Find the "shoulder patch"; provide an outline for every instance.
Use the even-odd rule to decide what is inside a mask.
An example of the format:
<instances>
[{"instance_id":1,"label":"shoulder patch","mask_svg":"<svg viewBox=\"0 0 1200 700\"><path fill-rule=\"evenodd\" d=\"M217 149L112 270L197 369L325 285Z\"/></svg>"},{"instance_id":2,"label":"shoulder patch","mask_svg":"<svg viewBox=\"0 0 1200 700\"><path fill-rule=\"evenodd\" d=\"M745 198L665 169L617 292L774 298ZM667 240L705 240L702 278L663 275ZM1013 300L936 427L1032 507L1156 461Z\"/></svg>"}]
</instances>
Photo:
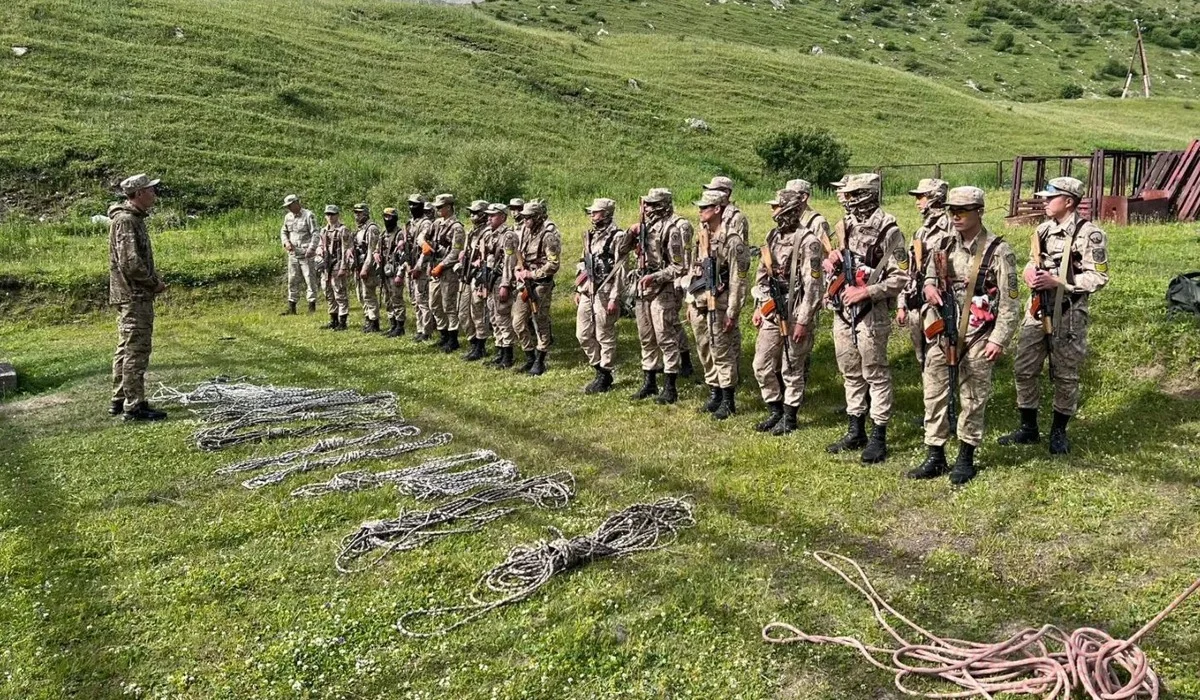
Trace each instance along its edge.
<instances>
[{"instance_id":1,"label":"shoulder patch","mask_svg":"<svg viewBox=\"0 0 1200 700\"><path fill-rule=\"evenodd\" d=\"M1106 247L1095 247L1092 251L1092 256L1095 262L1098 264L1106 263L1107 259Z\"/></svg>"},{"instance_id":2,"label":"shoulder patch","mask_svg":"<svg viewBox=\"0 0 1200 700\"><path fill-rule=\"evenodd\" d=\"M1093 230L1089 236L1089 240L1092 244L1097 245L1103 245L1104 241L1104 237L1101 231L1097 230Z\"/></svg>"},{"instance_id":3,"label":"shoulder patch","mask_svg":"<svg viewBox=\"0 0 1200 700\"><path fill-rule=\"evenodd\" d=\"M898 247L893 250L893 256L900 270L907 271L909 264L907 252L903 247Z\"/></svg>"},{"instance_id":4,"label":"shoulder patch","mask_svg":"<svg viewBox=\"0 0 1200 700\"><path fill-rule=\"evenodd\" d=\"M1016 268L1016 257L1014 252L1010 251L1005 255L1005 261L1011 268ZM1013 276L1015 279L1015 274Z\"/></svg>"},{"instance_id":5,"label":"shoulder patch","mask_svg":"<svg viewBox=\"0 0 1200 700\"><path fill-rule=\"evenodd\" d=\"M1098 272L1107 273L1108 269L1108 265L1105 263L1097 263L1095 267Z\"/></svg>"}]
</instances>

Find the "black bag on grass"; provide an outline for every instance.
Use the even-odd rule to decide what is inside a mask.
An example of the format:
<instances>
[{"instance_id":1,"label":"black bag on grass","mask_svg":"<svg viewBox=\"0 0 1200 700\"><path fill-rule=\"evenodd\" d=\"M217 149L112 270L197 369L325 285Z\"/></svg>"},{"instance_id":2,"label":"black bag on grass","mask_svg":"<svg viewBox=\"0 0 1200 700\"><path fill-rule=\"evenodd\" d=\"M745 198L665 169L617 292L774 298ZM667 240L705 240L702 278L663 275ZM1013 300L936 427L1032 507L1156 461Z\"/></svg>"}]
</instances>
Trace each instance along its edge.
<instances>
[{"instance_id":1,"label":"black bag on grass","mask_svg":"<svg viewBox=\"0 0 1200 700\"><path fill-rule=\"evenodd\" d=\"M1188 313L1200 320L1200 272L1192 272L1178 275L1169 283L1166 295L1166 299L1168 315L1172 316L1177 313Z\"/></svg>"}]
</instances>

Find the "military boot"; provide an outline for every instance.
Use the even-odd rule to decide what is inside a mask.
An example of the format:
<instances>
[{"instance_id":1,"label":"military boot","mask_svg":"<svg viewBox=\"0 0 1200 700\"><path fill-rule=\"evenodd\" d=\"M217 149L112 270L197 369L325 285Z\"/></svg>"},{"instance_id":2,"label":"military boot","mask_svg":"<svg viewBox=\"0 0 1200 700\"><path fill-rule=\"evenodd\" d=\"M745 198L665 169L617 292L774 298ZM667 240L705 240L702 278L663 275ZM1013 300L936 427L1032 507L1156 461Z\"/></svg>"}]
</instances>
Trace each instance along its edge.
<instances>
[{"instance_id":1,"label":"military boot","mask_svg":"<svg viewBox=\"0 0 1200 700\"><path fill-rule=\"evenodd\" d=\"M286 310L280 313L280 316L295 315L297 314L297 301L288 301L288 306Z\"/></svg>"},{"instance_id":2,"label":"military boot","mask_svg":"<svg viewBox=\"0 0 1200 700\"><path fill-rule=\"evenodd\" d=\"M927 445L927 455L924 461L906 474L907 478L919 480L925 480L935 478L946 473L949 468L946 461L944 445Z\"/></svg>"},{"instance_id":3,"label":"military boot","mask_svg":"<svg viewBox=\"0 0 1200 700\"><path fill-rule=\"evenodd\" d=\"M590 395L596 393L596 388L601 381L602 373L600 365L592 365L594 372L594 379L583 388L583 393Z\"/></svg>"},{"instance_id":4,"label":"military boot","mask_svg":"<svg viewBox=\"0 0 1200 700\"><path fill-rule=\"evenodd\" d=\"M363 325L361 329L363 333L368 333L372 332L372 323L371 319L364 317Z\"/></svg>"},{"instance_id":5,"label":"military boot","mask_svg":"<svg viewBox=\"0 0 1200 700\"><path fill-rule=\"evenodd\" d=\"M476 361L482 359L485 350L484 345L486 341L481 339L470 338L471 350L462 357L466 361Z\"/></svg>"},{"instance_id":6,"label":"military boot","mask_svg":"<svg viewBox=\"0 0 1200 700\"><path fill-rule=\"evenodd\" d=\"M957 458L949 475L949 480L952 485L956 486L960 486L965 484L974 478L977 474L974 459L975 446L960 441L960 448Z\"/></svg>"},{"instance_id":7,"label":"military boot","mask_svg":"<svg viewBox=\"0 0 1200 700\"><path fill-rule=\"evenodd\" d=\"M875 425L872 432L869 440L861 456L861 461L865 464L871 464L883 462L886 459L888 454L886 440L886 425Z\"/></svg>"},{"instance_id":8,"label":"military boot","mask_svg":"<svg viewBox=\"0 0 1200 700\"><path fill-rule=\"evenodd\" d=\"M393 338L398 336L399 334L398 330L399 326L396 319L394 317L389 319L389 328L386 334L386 337Z\"/></svg>"},{"instance_id":9,"label":"military boot","mask_svg":"<svg viewBox=\"0 0 1200 700\"><path fill-rule=\"evenodd\" d=\"M694 371L694 367L690 356L690 352L682 352L680 357L681 363L679 374L684 377L689 377L693 375Z\"/></svg>"},{"instance_id":10,"label":"military boot","mask_svg":"<svg viewBox=\"0 0 1200 700\"><path fill-rule=\"evenodd\" d=\"M338 315L335 313L330 313L329 316L330 320L328 324L320 327L321 329L332 330L338 330L339 322Z\"/></svg>"},{"instance_id":11,"label":"military boot","mask_svg":"<svg viewBox=\"0 0 1200 700\"><path fill-rule=\"evenodd\" d=\"M348 315L339 315L338 328L335 330L344 331L348 329Z\"/></svg>"},{"instance_id":12,"label":"military boot","mask_svg":"<svg viewBox=\"0 0 1200 700\"><path fill-rule=\"evenodd\" d=\"M865 428L866 416L860 416L848 415L848 430L842 438L826 447L826 451L832 454L837 454L845 451L863 448L867 443L867 438L865 434Z\"/></svg>"},{"instance_id":13,"label":"military boot","mask_svg":"<svg viewBox=\"0 0 1200 700\"><path fill-rule=\"evenodd\" d=\"M797 427L797 415L799 407L784 404L782 416L773 427L770 431L770 435L779 436L784 435L794 431Z\"/></svg>"},{"instance_id":14,"label":"military boot","mask_svg":"<svg viewBox=\"0 0 1200 700\"><path fill-rule=\"evenodd\" d=\"M133 409L124 413L123 420L128 421L160 421L167 417L167 413L151 408L145 400L136 405Z\"/></svg>"},{"instance_id":15,"label":"military boot","mask_svg":"<svg viewBox=\"0 0 1200 700\"><path fill-rule=\"evenodd\" d=\"M664 385L662 390L654 401L660 405L666 405L673 404L678 400L677 387L677 379L678 375L673 373L664 373Z\"/></svg>"},{"instance_id":16,"label":"military boot","mask_svg":"<svg viewBox=\"0 0 1200 700\"><path fill-rule=\"evenodd\" d=\"M712 385L708 385L709 395L707 400L701 407L700 412L705 413L712 413L716 411L723 399L723 395L720 387Z\"/></svg>"},{"instance_id":17,"label":"military boot","mask_svg":"<svg viewBox=\"0 0 1200 700\"><path fill-rule=\"evenodd\" d=\"M719 420L724 420L736 414L736 401L735 399L736 387L720 388L722 399L716 410L712 414L714 419Z\"/></svg>"},{"instance_id":18,"label":"military boot","mask_svg":"<svg viewBox=\"0 0 1200 700\"><path fill-rule=\"evenodd\" d=\"M1029 409L1019 408L1021 420L1020 426L1013 432L998 437L998 444L1005 446L1020 444L1035 444L1040 438L1038 423L1038 408Z\"/></svg>"},{"instance_id":19,"label":"military boot","mask_svg":"<svg viewBox=\"0 0 1200 700\"><path fill-rule=\"evenodd\" d=\"M515 353L515 347L511 346L505 348L505 356L500 368L505 369L509 369L514 365L515 361L514 357Z\"/></svg>"},{"instance_id":20,"label":"military boot","mask_svg":"<svg viewBox=\"0 0 1200 700\"><path fill-rule=\"evenodd\" d=\"M308 313L315 313L316 309L316 301L309 301L307 305L307 309Z\"/></svg>"},{"instance_id":21,"label":"military boot","mask_svg":"<svg viewBox=\"0 0 1200 700\"><path fill-rule=\"evenodd\" d=\"M769 432L781 420L784 414L784 410L782 401L768 402L767 406L769 412L765 419L755 425L755 430L759 432Z\"/></svg>"},{"instance_id":22,"label":"military boot","mask_svg":"<svg viewBox=\"0 0 1200 700\"><path fill-rule=\"evenodd\" d=\"M110 416L118 416L124 413L124 399L113 399L110 404L109 413Z\"/></svg>"},{"instance_id":23,"label":"military boot","mask_svg":"<svg viewBox=\"0 0 1200 700\"><path fill-rule=\"evenodd\" d=\"M535 351L535 360L533 365L528 372L532 376L540 376L546 372L546 363L548 355L547 351L537 350L539 351Z\"/></svg>"},{"instance_id":24,"label":"military boot","mask_svg":"<svg viewBox=\"0 0 1200 700\"><path fill-rule=\"evenodd\" d=\"M488 367L498 368L502 366L506 353L506 349L502 347L496 347L494 355L492 359L486 363Z\"/></svg>"},{"instance_id":25,"label":"military boot","mask_svg":"<svg viewBox=\"0 0 1200 700\"><path fill-rule=\"evenodd\" d=\"M397 337L403 337L405 334L405 317L402 316L396 320L397 331L396 334Z\"/></svg>"},{"instance_id":26,"label":"military boot","mask_svg":"<svg viewBox=\"0 0 1200 700\"><path fill-rule=\"evenodd\" d=\"M529 373L537 359L536 351L532 350L525 350L525 363L515 371L522 373Z\"/></svg>"},{"instance_id":27,"label":"military boot","mask_svg":"<svg viewBox=\"0 0 1200 700\"><path fill-rule=\"evenodd\" d=\"M1069 442L1067 434L1067 425L1070 419L1068 415L1055 411L1052 417L1052 424L1049 436L1049 452L1053 455L1063 455L1069 453Z\"/></svg>"},{"instance_id":28,"label":"military boot","mask_svg":"<svg viewBox=\"0 0 1200 700\"><path fill-rule=\"evenodd\" d=\"M447 331L448 341L443 351L447 354L452 353L461 348L458 337L459 333L457 329L452 331Z\"/></svg>"},{"instance_id":29,"label":"military boot","mask_svg":"<svg viewBox=\"0 0 1200 700\"><path fill-rule=\"evenodd\" d=\"M380 318L376 318L371 320L371 327L369 332L377 333L381 332L380 323Z\"/></svg>"},{"instance_id":30,"label":"military boot","mask_svg":"<svg viewBox=\"0 0 1200 700\"><path fill-rule=\"evenodd\" d=\"M597 368L598 374L593 386L590 391L585 390L585 393L592 393L592 394L608 392L612 388L614 381L612 371L599 366Z\"/></svg>"},{"instance_id":31,"label":"military boot","mask_svg":"<svg viewBox=\"0 0 1200 700\"><path fill-rule=\"evenodd\" d=\"M657 372L654 370L643 370L644 380L642 387L631 398L634 400L643 400L658 393L658 389L656 380Z\"/></svg>"}]
</instances>

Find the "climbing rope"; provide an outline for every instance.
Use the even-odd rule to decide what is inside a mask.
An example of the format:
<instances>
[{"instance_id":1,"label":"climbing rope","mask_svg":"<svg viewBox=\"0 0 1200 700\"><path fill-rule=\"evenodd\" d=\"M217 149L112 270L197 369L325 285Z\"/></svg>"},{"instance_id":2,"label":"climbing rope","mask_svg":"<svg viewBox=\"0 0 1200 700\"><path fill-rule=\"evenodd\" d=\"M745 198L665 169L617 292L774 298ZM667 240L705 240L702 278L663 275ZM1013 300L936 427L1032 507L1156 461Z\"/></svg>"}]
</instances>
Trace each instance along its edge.
<instances>
[{"instance_id":1,"label":"climbing rope","mask_svg":"<svg viewBox=\"0 0 1200 700\"><path fill-rule=\"evenodd\" d=\"M459 495L479 486L513 482L519 475L516 465L510 461L496 459L496 454L488 450L479 450L472 453L436 458L415 466L374 473L366 470L360 470L338 473L328 481L309 484L292 491L292 497L317 497L336 492L347 492L378 487L390 482L402 493L420 500ZM486 462L479 467L460 471L451 471L456 468L474 462Z\"/></svg>"},{"instance_id":2,"label":"climbing rope","mask_svg":"<svg viewBox=\"0 0 1200 700\"><path fill-rule=\"evenodd\" d=\"M849 558L829 552L817 552L812 556L862 594L872 607L877 621L895 641L898 647L871 646L853 637L811 636L786 623L773 622L765 626L761 634L766 642L781 644L800 642L841 645L855 649L873 666L894 674L895 688L908 695L929 698L993 697L998 694L1039 695L1046 700L1069 700L1076 690L1082 690L1093 700L1158 699L1160 692L1160 681L1137 642L1200 588L1200 578L1126 641L1115 639L1104 630L1082 627L1069 633L1053 625L1025 629L1000 642L984 643L938 637L897 612L878 593L861 567ZM911 689L906 683L913 678L939 679L955 685L963 690L947 692L927 692ZM887 620L889 615L926 641L909 641Z\"/></svg>"},{"instance_id":3,"label":"climbing rope","mask_svg":"<svg viewBox=\"0 0 1200 700\"><path fill-rule=\"evenodd\" d=\"M445 607L413 610L402 615L396 624L400 632L411 637L427 637L445 634L482 616L495 609L530 597L554 575L601 558L622 557L639 552L659 549L674 543L679 530L695 524L690 503L680 498L664 498L652 504L636 504L610 516L591 534L566 539L556 530L557 537L550 541L540 541L513 549L504 562L481 576L467 603ZM448 616L459 616L455 622L427 631L414 631L407 626L407 621L415 617L441 618ZM486 601L482 596L488 593L499 594L498 598Z\"/></svg>"},{"instance_id":4,"label":"climbing rope","mask_svg":"<svg viewBox=\"0 0 1200 700\"><path fill-rule=\"evenodd\" d=\"M477 531L484 525L513 511L514 507L494 507L500 503L517 500L528 502L541 509L565 507L574 494L574 476L567 471L550 475L536 476L516 483L493 486L425 511L401 511L396 519L363 522L358 530L343 539L342 547L335 559L336 570L345 573L363 570L378 563L392 552L411 550L422 546L432 540L450 535ZM355 565L354 562L375 550L381 550L378 555L363 564Z\"/></svg>"},{"instance_id":5,"label":"climbing rope","mask_svg":"<svg viewBox=\"0 0 1200 700\"><path fill-rule=\"evenodd\" d=\"M251 458L216 469L214 473L220 475L255 470L270 466L286 465L311 456L341 449L364 447L387 440L416 436L421 432L419 428L409 425L382 422L368 425L372 432L358 437L334 437L320 440L304 448L269 456Z\"/></svg>"},{"instance_id":6,"label":"climbing rope","mask_svg":"<svg viewBox=\"0 0 1200 700\"><path fill-rule=\"evenodd\" d=\"M385 448L353 450L336 455L319 459L302 461L278 470L258 475L242 482L242 486L252 490L279 483L291 475L327 468L338 468L357 461L372 459L387 459L418 450L445 445L453 439L449 433L440 433L417 441L402 443Z\"/></svg>"}]
</instances>

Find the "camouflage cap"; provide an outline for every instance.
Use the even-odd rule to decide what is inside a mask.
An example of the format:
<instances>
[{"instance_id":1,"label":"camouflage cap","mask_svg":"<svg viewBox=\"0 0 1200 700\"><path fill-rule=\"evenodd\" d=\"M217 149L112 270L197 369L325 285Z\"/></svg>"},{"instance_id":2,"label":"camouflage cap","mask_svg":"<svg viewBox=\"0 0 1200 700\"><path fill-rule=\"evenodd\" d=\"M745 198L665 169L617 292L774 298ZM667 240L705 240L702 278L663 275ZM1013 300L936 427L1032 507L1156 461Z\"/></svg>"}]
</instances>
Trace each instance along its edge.
<instances>
[{"instance_id":1,"label":"camouflage cap","mask_svg":"<svg viewBox=\"0 0 1200 700\"><path fill-rule=\"evenodd\" d=\"M434 207L432 203L428 202L425 202L423 207L425 212L430 213L434 212Z\"/></svg>"},{"instance_id":2,"label":"camouflage cap","mask_svg":"<svg viewBox=\"0 0 1200 700\"><path fill-rule=\"evenodd\" d=\"M534 216L545 216L547 212L547 207L544 201L540 200L532 200L525 203L520 214L525 217Z\"/></svg>"},{"instance_id":3,"label":"camouflage cap","mask_svg":"<svg viewBox=\"0 0 1200 700\"><path fill-rule=\"evenodd\" d=\"M812 186L810 182L802 179L792 179L787 182L784 189L799 193L800 194L812 194Z\"/></svg>"},{"instance_id":4,"label":"camouflage cap","mask_svg":"<svg viewBox=\"0 0 1200 700\"><path fill-rule=\"evenodd\" d=\"M332 204L327 204L324 209L324 213L327 215L336 215L340 214L340 207L336 205Z\"/></svg>"},{"instance_id":5,"label":"camouflage cap","mask_svg":"<svg viewBox=\"0 0 1200 700\"><path fill-rule=\"evenodd\" d=\"M1050 180L1044 190L1035 193L1035 197L1048 198L1063 195L1070 196L1077 200L1082 198L1084 191L1084 185L1080 180L1070 177L1058 177Z\"/></svg>"},{"instance_id":6,"label":"camouflage cap","mask_svg":"<svg viewBox=\"0 0 1200 700\"><path fill-rule=\"evenodd\" d=\"M939 193L945 193L948 187L948 183L940 179L934 178L926 178L920 180L916 188L907 193L913 196L921 196Z\"/></svg>"},{"instance_id":7,"label":"camouflage cap","mask_svg":"<svg viewBox=\"0 0 1200 700\"><path fill-rule=\"evenodd\" d=\"M766 203L773 207L785 207L798 202L801 193L794 189L787 188L776 191L776 197Z\"/></svg>"},{"instance_id":8,"label":"camouflage cap","mask_svg":"<svg viewBox=\"0 0 1200 700\"><path fill-rule=\"evenodd\" d=\"M848 194L865 190L870 190L879 191L881 180L879 175L874 173L864 173L847 177L845 184L839 190L839 192Z\"/></svg>"},{"instance_id":9,"label":"camouflage cap","mask_svg":"<svg viewBox=\"0 0 1200 700\"><path fill-rule=\"evenodd\" d=\"M293 204L296 204L300 202L300 198L295 194L289 194L284 198L283 202L283 206L287 207Z\"/></svg>"},{"instance_id":10,"label":"camouflage cap","mask_svg":"<svg viewBox=\"0 0 1200 700\"><path fill-rule=\"evenodd\" d=\"M468 211L474 213L483 213L491 204L485 200L474 200L468 207Z\"/></svg>"},{"instance_id":11,"label":"camouflage cap","mask_svg":"<svg viewBox=\"0 0 1200 700\"><path fill-rule=\"evenodd\" d=\"M971 186L963 186L950 189L947 198L946 204L948 209L983 209L985 202L985 194L983 190L979 188Z\"/></svg>"},{"instance_id":12,"label":"camouflage cap","mask_svg":"<svg viewBox=\"0 0 1200 700\"><path fill-rule=\"evenodd\" d=\"M731 178L723 176L714 176L708 184L704 185L703 190L722 190L730 194L735 186Z\"/></svg>"},{"instance_id":13,"label":"camouflage cap","mask_svg":"<svg viewBox=\"0 0 1200 700\"><path fill-rule=\"evenodd\" d=\"M521 198L511 198L507 206L511 209L515 209L519 210L523 208L525 204L525 200Z\"/></svg>"},{"instance_id":14,"label":"camouflage cap","mask_svg":"<svg viewBox=\"0 0 1200 700\"><path fill-rule=\"evenodd\" d=\"M839 179L828 184L836 189L840 189L845 186L851 176L845 175Z\"/></svg>"},{"instance_id":15,"label":"camouflage cap","mask_svg":"<svg viewBox=\"0 0 1200 700\"><path fill-rule=\"evenodd\" d=\"M595 198L590 207L585 207L585 211L588 213L593 213L602 211L610 214L615 212L616 204L614 200L606 198Z\"/></svg>"},{"instance_id":16,"label":"camouflage cap","mask_svg":"<svg viewBox=\"0 0 1200 700\"><path fill-rule=\"evenodd\" d=\"M706 208L724 205L727 200L725 195L719 191L713 190L706 190L703 194L700 200L693 202L694 205L701 209Z\"/></svg>"},{"instance_id":17,"label":"camouflage cap","mask_svg":"<svg viewBox=\"0 0 1200 700\"><path fill-rule=\"evenodd\" d=\"M151 179L147 174L143 173L129 177L120 183L121 190L127 195L133 195L144 189L154 187L160 184L160 179Z\"/></svg>"},{"instance_id":18,"label":"camouflage cap","mask_svg":"<svg viewBox=\"0 0 1200 700\"><path fill-rule=\"evenodd\" d=\"M392 207L387 208L383 209L383 216L385 217L396 218L398 214L396 209Z\"/></svg>"},{"instance_id":19,"label":"camouflage cap","mask_svg":"<svg viewBox=\"0 0 1200 700\"><path fill-rule=\"evenodd\" d=\"M446 206L451 206L455 204L455 199L453 195L447 193L438 195L434 198L433 205L436 208L440 208Z\"/></svg>"},{"instance_id":20,"label":"camouflage cap","mask_svg":"<svg viewBox=\"0 0 1200 700\"><path fill-rule=\"evenodd\" d=\"M486 209L485 212L488 216L500 214L507 216L508 212L508 207L503 203L490 203Z\"/></svg>"},{"instance_id":21,"label":"camouflage cap","mask_svg":"<svg viewBox=\"0 0 1200 700\"><path fill-rule=\"evenodd\" d=\"M663 188L652 188L646 195L642 197L642 201L647 204L671 203L673 200L673 195L669 189Z\"/></svg>"},{"instance_id":22,"label":"camouflage cap","mask_svg":"<svg viewBox=\"0 0 1200 700\"><path fill-rule=\"evenodd\" d=\"M359 203L353 206L353 211L357 213L370 213L370 206L366 203Z\"/></svg>"},{"instance_id":23,"label":"camouflage cap","mask_svg":"<svg viewBox=\"0 0 1200 700\"><path fill-rule=\"evenodd\" d=\"M409 196L407 200L409 204L422 204L422 205L426 204L426 200L422 195L418 193L414 193Z\"/></svg>"}]
</instances>

